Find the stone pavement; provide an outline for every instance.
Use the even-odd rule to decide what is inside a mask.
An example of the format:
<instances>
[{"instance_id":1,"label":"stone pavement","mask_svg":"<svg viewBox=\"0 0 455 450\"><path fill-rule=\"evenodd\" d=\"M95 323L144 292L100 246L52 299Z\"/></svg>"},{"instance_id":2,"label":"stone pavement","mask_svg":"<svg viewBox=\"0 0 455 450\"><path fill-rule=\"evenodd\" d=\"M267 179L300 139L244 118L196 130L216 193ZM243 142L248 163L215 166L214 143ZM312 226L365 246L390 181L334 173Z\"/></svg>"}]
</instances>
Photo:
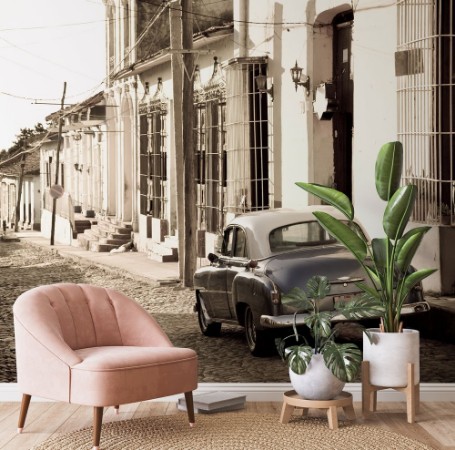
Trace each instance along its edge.
<instances>
[{"instance_id":1,"label":"stone pavement","mask_svg":"<svg viewBox=\"0 0 455 450\"><path fill-rule=\"evenodd\" d=\"M125 276L143 280L150 284L159 286L168 285L175 285L180 283L178 262L163 263L151 260L144 253L136 252L114 253L98 253L87 251L78 247L56 243L51 247L49 239L42 236L40 232L27 230L14 233L10 232L3 238L10 239L18 239L24 242L51 250L57 254L77 261L107 269L113 269ZM407 326L421 330L424 336L455 343L455 297L426 295L426 299L430 304L432 309L429 315L422 318L417 316L407 320Z\"/></svg>"}]
</instances>

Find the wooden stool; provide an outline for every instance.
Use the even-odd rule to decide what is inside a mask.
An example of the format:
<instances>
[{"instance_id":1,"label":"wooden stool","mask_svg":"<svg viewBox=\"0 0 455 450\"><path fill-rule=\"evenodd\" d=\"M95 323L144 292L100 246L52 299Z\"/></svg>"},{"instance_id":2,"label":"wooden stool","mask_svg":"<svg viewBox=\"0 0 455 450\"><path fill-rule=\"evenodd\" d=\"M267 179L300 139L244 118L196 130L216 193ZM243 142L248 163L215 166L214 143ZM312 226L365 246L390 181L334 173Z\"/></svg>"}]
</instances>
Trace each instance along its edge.
<instances>
[{"instance_id":1,"label":"wooden stool","mask_svg":"<svg viewBox=\"0 0 455 450\"><path fill-rule=\"evenodd\" d=\"M420 400L420 383L415 384L414 369L414 363L408 363L408 368L407 372L408 382L407 386L401 387L391 387L375 386L370 384L369 369L369 361L362 361L362 412L365 418L372 412L376 411L377 405L377 391L387 389L393 389L397 391L404 392L406 395L407 409L407 419L408 423L414 423L416 413L418 412Z\"/></svg>"},{"instance_id":2,"label":"wooden stool","mask_svg":"<svg viewBox=\"0 0 455 450\"><path fill-rule=\"evenodd\" d=\"M329 400L310 400L302 398L294 391L289 391L284 393L283 400L283 405L280 420L281 423L288 423L293 413L295 407L302 408L302 415L305 416L310 408L323 409L327 409L328 424L330 429L334 430L338 428L337 407L342 407L346 417L350 420L355 420L356 418L353 403L352 394L342 391L336 398Z\"/></svg>"}]
</instances>

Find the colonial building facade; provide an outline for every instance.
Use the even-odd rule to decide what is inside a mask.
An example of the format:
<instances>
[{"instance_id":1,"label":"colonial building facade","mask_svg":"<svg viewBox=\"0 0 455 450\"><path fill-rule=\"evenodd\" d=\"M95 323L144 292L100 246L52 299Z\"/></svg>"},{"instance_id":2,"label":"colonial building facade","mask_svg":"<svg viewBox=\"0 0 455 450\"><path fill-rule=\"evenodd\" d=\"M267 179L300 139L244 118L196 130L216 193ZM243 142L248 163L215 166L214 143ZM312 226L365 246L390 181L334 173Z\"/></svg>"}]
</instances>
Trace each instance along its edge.
<instances>
[{"instance_id":1,"label":"colonial building facade","mask_svg":"<svg viewBox=\"0 0 455 450\"><path fill-rule=\"evenodd\" d=\"M309 181L337 187L353 199L358 216L375 235L381 234L381 205L374 194L374 161L381 144L394 140L403 141L406 157L404 183L413 182L420 188L413 221L433 226L415 265L442 269L427 282L426 289L453 292L455 275L450 263L453 234L454 133L453 64L454 6L443 0L356 1L328 0L235 0L223 2L196 1L192 3L194 72L183 74L193 82L193 114L196 202L185 207L196 208L200 258L213 248L215 237L227 222L237 213L279 207L298 207L316 201L295 186L295 181ZM107 23L107 82L104 94L105 115L102 139L94 143L92 161L100 161L97 183L91 171L77 196L83 209L94 209L95 213L114 217L133 226L136 246L142 251L160 251L156 246L170 236L177 240L178 165L174 129L182 124L175 120L173 57L180 49L174 47L172 17L179 2L148 2L137 0L105 0Z\"/></svg>"}]
</instances>

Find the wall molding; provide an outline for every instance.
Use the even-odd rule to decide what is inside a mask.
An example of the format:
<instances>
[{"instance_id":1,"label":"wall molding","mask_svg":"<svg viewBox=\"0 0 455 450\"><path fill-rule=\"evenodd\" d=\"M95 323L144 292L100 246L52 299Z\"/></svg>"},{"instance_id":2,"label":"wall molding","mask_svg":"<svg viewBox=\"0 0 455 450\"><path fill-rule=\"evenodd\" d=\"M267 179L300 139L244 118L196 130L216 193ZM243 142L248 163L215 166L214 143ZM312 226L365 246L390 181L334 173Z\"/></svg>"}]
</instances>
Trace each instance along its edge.
<instances>
[{"instance_id":1,"label":"wall molding","mask_svg":"<svg viewBox=\"0 0 455 450\"><path fill-rule=\"evenodd\" d=\"M282 402L283 393L292 389L291 383L199 383L198 388L195 393L201 393L214 391L231 392L248 396L246 400L252 402L271 401ZM420 397L422 402L451 402L455 401L455 383L421 383L420 388ZM21 401L21 394L16 383L0 383L0 402L17 402ZM391 389L378 392L378 401L405 401L404 394ZM361 383L347 383L344 390L353 394L354 401L361 401ZM176 395L158 399L152 401L173 401L180 397L180 395ZM32 401L49 401L36 397L32 397Z\"/></svg>"}]
</instances>

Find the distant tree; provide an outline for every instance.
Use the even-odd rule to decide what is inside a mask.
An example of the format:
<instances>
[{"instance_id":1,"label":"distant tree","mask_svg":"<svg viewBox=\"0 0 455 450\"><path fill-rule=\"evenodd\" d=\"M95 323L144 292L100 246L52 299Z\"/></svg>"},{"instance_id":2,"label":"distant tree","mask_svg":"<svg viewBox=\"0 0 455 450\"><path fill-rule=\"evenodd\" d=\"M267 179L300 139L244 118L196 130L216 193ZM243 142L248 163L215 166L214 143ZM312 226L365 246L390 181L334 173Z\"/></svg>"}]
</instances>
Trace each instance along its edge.
<instances>
[{"instance_id":1,"label":"distant tree","mask_svg":"<svg viewBox=\"0 0 455 450\"><path fill-rule=\"evenodd\" d=\"M38 134L42 133L46 131L42 123L37 123L34 128L34 134Z\"/></svg>"},{"instance_id":2,"label":"distant tree","mask_svg":"<svg viewBox=\"0 0 455 450\"><path fill-rule=\"evenodd\" d=\"M29 128L21 128L20 133L16 135L16 139L13 144L8 150L8 155L13 155L21 151L29 140L34 136L45 132L46 131L42 123L38 122L33 129Z\"/></svg>"}]
</instances>

